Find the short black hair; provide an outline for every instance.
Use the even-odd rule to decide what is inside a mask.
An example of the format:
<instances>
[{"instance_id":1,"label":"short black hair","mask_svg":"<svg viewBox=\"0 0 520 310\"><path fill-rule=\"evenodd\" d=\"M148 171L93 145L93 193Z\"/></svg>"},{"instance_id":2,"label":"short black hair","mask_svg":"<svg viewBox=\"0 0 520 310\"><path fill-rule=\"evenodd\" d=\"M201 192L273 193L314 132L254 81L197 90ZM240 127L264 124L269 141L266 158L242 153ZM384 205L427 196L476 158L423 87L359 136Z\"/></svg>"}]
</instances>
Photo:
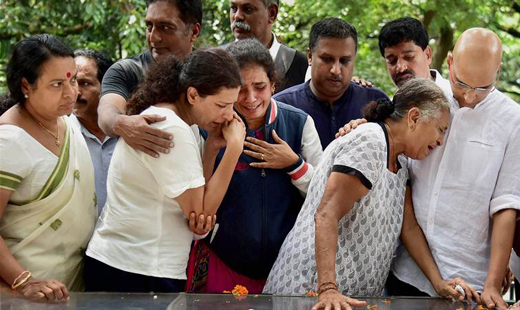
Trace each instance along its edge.
<instances>
[{"instance_id":1,"label":"short black hair","mask_svg":"<svg viewBox=\"0 0 520 310\"><path fill-rule=\"evenodd\" d=\"M84 57L92 60L96 63L97 69L97 80L101 83L104 75L109 68L113 63L112 59L107 55L97 51L90 49L83 49L81 50L76 50L74 53L75 57Z\"/></svg>"},{"instance_id":2,"label":"short black hair","mask_svg":"<svg viewBox=\"0 0 520 310\"><path fill-rule=\"evenodd\" d=\"M276 73L276 67L272 57L268 49L254 37L249 39L238 40L226 46L226 50L235 58L241 70L245 69L252 65L258 65L264 69L270 82L274 84L277 82L278 77Z\"/></svg>"},{"instance_id":3,"label":"short black hair","mask_svg":"<svg viewBox=\"0 0 520 310\"><path fill-rule=\"evenodd\" d=\"M147 8L152 4L156 2L164 1L176 6L179 11L182 21L187 25L191 25L198 24L202 25L203 12L202 5L202 0L146 0L146 6Z\"/></svg>"},{"instance_id":4,"label":"short black hair","mask_svg":"<svg viewBox=\"0 0 520 310\"><path fill-rule=\"evenodd\" d=\"M309 37L309 49L313 52L318 44L319 40L323 37L344 39L351 38L354 40L356 53L357 51L358 41L356 28L347 22L340 18L326 18L312 25L311 31Z\"/></svg>"},{"instance_id":5,"label":"short black hair","mask_svg":"<svg viewBox=\"0 0 520 310\"><path fill-rule=\"evenodd\" d=\"M424 51L428 45L429 40L429 36L427 31L423 24L417 19L410 17L405 17L396 19L385 24L381 30L379 37L379 48L382 56L384 57L384 52L385 48L397 45L402 42L408 42L412 41L423 49Z\"/></svg>"},{"instance_id":6,"label":"short black hair","mask_svg":"<svg viewBox=\"0 0 520 310\"><path fill-rule=\"evenodd\" d=\"M24 104L26 100L22 91L22 79L25 78L29 84L33 85L41 75L41 68L46 62L54 57L69 57L73 58L74 54L72 49L54 36L49 34L39 34L22 40L15 45L12 55L7 65L6 74L7 85L9 90L8 97L6 103L9 107L17 103Z\"/></svg>"}]
</instances>

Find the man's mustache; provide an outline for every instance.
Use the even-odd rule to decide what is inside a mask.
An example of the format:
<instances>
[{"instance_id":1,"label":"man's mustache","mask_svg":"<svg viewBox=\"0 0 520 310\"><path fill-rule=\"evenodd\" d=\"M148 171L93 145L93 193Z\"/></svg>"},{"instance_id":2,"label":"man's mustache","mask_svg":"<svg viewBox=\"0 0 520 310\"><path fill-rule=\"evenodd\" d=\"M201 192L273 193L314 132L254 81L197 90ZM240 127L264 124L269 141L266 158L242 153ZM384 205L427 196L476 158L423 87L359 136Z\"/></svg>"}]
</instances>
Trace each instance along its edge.
<instances>
[{"instance_id":1,"label":"man's mustache","mask_svg":"<svg viewBox=\"0 0 520 310\"><path fill-rule=\"evenodd\" d=\"M404 76L409 74L410 75L413 77L415 77L415 75L412 71L408 70L406 70L406 71L398 73L395 75L395 79L396 81L401 79Z\"/></svg>"},{"instance_id":2,"label":"man's mustache","mask_svg":"<svg viewBox=\"0 0 520 310\"><path fill-rule=\"evenodd\" d=\"M86 104L89 102L85 99L86 98L78 97L76 101L77 103L81 103Z\"/></svg>"},{"instance_id":3,"label":"man's mustache","mask_svg":"<svg viewBox=\"0 0 520 310\"><path fill-rule=\"evenodd\" d=\"M242 29L246 31L250 31L251 30L251 26L246 23L242 21L233 21L231 25L232 30L233 29L238 28Z\"/></svg>"},{"instance_id":4,"label":"man's mustache","mask_svg":"<svg viewBox=\"0 0 520 310\"><path fill-rule=\"evenodd\" d=\"M341 82L343 79L342 75L331 75L327 78L330 80L332 80L336 82Z\"/></svg>"}]
</instances>

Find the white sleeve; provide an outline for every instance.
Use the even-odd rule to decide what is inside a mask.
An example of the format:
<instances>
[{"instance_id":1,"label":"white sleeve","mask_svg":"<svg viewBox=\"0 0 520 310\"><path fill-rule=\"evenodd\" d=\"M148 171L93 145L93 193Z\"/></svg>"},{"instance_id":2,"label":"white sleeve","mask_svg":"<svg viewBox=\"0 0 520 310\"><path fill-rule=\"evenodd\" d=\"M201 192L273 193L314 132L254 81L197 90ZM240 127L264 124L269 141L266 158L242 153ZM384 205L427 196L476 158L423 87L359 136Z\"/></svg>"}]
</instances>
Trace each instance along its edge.
<instances>
[{"instance_id":1,"label":"white sleeve","mask_svg":"<svg viewBox=\"0 0 520 310\"><path fill-rule=\"evenodd\" d=\"M145 165L149 168L157 182L161 187L165 195L171 198L176 198L188 189L202 187L205 183L201 156L198 142L192 129L182 124L172 123L161 129L173 134L175 145L168 154L161 154L159 158L155 158L146 155L144 158Z\"/></svg>"},{"instance_id":2,"label":"white sleeve","mask_svg":"<svg viewBox=\"0 0 520 310\"><path fill-rule=\"evenodd\" d=\"M288 173L291 177L292 184L298 188L301 194L305 197L314 172L314 167L317 166L321 159L323 152L320 140L313 119L308 115L302 133L301 154L303 161L297 168L290 171Z\"/></svg>"},{"instance_id":3,"label":"white sleeve","mask_svg":"<svg viewBox=\"0 0 520 310\"><path fill-rule=\"evenodd\" d=\"M25 142L22 135L20 133L21 129L17 129L12 126L4 125L0 127L0 188L6 189L14 192L20 185L24 178L30 174L34 166L31 156L26 151L24 147Z\"/></svg>"},{"instance_id":4,"label":"white sleeve","mask_svg":"<svg viewBox=\"0 0 520 310\"><path fill-rule=\"evenodd\" d=\"M520 211L520 141L520 129L518 128L510 135L503 158L500 170L490 204L490 218L497 212L506 209L515 209Z\"/></svg>"}]
</instances>

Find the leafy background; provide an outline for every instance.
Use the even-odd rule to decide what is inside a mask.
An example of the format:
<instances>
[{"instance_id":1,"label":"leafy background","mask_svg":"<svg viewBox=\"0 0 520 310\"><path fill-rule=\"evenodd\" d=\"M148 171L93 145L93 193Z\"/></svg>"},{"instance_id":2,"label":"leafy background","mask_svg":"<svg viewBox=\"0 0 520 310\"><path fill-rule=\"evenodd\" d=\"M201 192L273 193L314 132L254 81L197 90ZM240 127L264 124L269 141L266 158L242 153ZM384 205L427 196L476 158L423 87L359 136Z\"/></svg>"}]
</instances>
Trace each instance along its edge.
<instances>
[{"instance_id":1,"label":"leafy background","mask_svg":"<svg viewBox=\"0 0 520 310\"><path fill-rule=\"evenodd\" d=\"M503 65L498 87L520 103L520 2L513 0L373 0L366 1L337 0L281 0L279 15L274 29L280 41L302 52L306 51L309 31L312 24L326 17L341 17L358 28L359 48L354 74L371 81L391 96L395 90L377 46L377 37L382 26L390 20L404 16L413 16L424 22L431 37L430 45L434 51L433 67L446 74L446 57L460 33L471 27L485 27L497 32L504 45ZM16 42L31 35L45 32L57 35L74 48L93 48L106 52L115 60L136 54L145 49L145 0L0 0L0 93L6 92L5 77L5 67L11 50ZM196 46L215 46L233 40L229 27L229 0L204 0L204 21L202 34Z\"/></svg>"}]
</instances>

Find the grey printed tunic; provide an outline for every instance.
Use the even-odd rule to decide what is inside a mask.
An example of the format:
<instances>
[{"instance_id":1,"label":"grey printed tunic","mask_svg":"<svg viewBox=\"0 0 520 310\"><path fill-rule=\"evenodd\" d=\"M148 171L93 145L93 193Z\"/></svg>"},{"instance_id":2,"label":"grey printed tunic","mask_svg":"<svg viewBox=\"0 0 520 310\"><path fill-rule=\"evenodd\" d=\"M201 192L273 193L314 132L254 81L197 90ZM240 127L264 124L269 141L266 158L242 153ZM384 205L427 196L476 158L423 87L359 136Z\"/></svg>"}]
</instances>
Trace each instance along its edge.
<instances>
[{"instance_id":1,"label":"grey printed tunic","mask_svg":"<svg viewBox=\"0 0 520 310\"><path fill-rule=\"evenodd\" d=\"M408 176L405 157L401 155L398 160L402 168L395 174L387 169L388 155L387 151L388 137L384 124L368 123L358 127L355 131L334 141L327 147L311 181L305 202L293 228L284 241L276 261L270 273L264 288L264 293L286 295L300 295L317 290L317 272L315 258L315 230L314 215L323 195L329 175L333 172L341 172L355 175L370 191L360 201L356 202L350 212L340 220L338 227L338 250L336 254L336 279L340 292L350 296L381 296L389 271L392 257L401 231L406 187Z\"/></svg>"}]
</instances>

